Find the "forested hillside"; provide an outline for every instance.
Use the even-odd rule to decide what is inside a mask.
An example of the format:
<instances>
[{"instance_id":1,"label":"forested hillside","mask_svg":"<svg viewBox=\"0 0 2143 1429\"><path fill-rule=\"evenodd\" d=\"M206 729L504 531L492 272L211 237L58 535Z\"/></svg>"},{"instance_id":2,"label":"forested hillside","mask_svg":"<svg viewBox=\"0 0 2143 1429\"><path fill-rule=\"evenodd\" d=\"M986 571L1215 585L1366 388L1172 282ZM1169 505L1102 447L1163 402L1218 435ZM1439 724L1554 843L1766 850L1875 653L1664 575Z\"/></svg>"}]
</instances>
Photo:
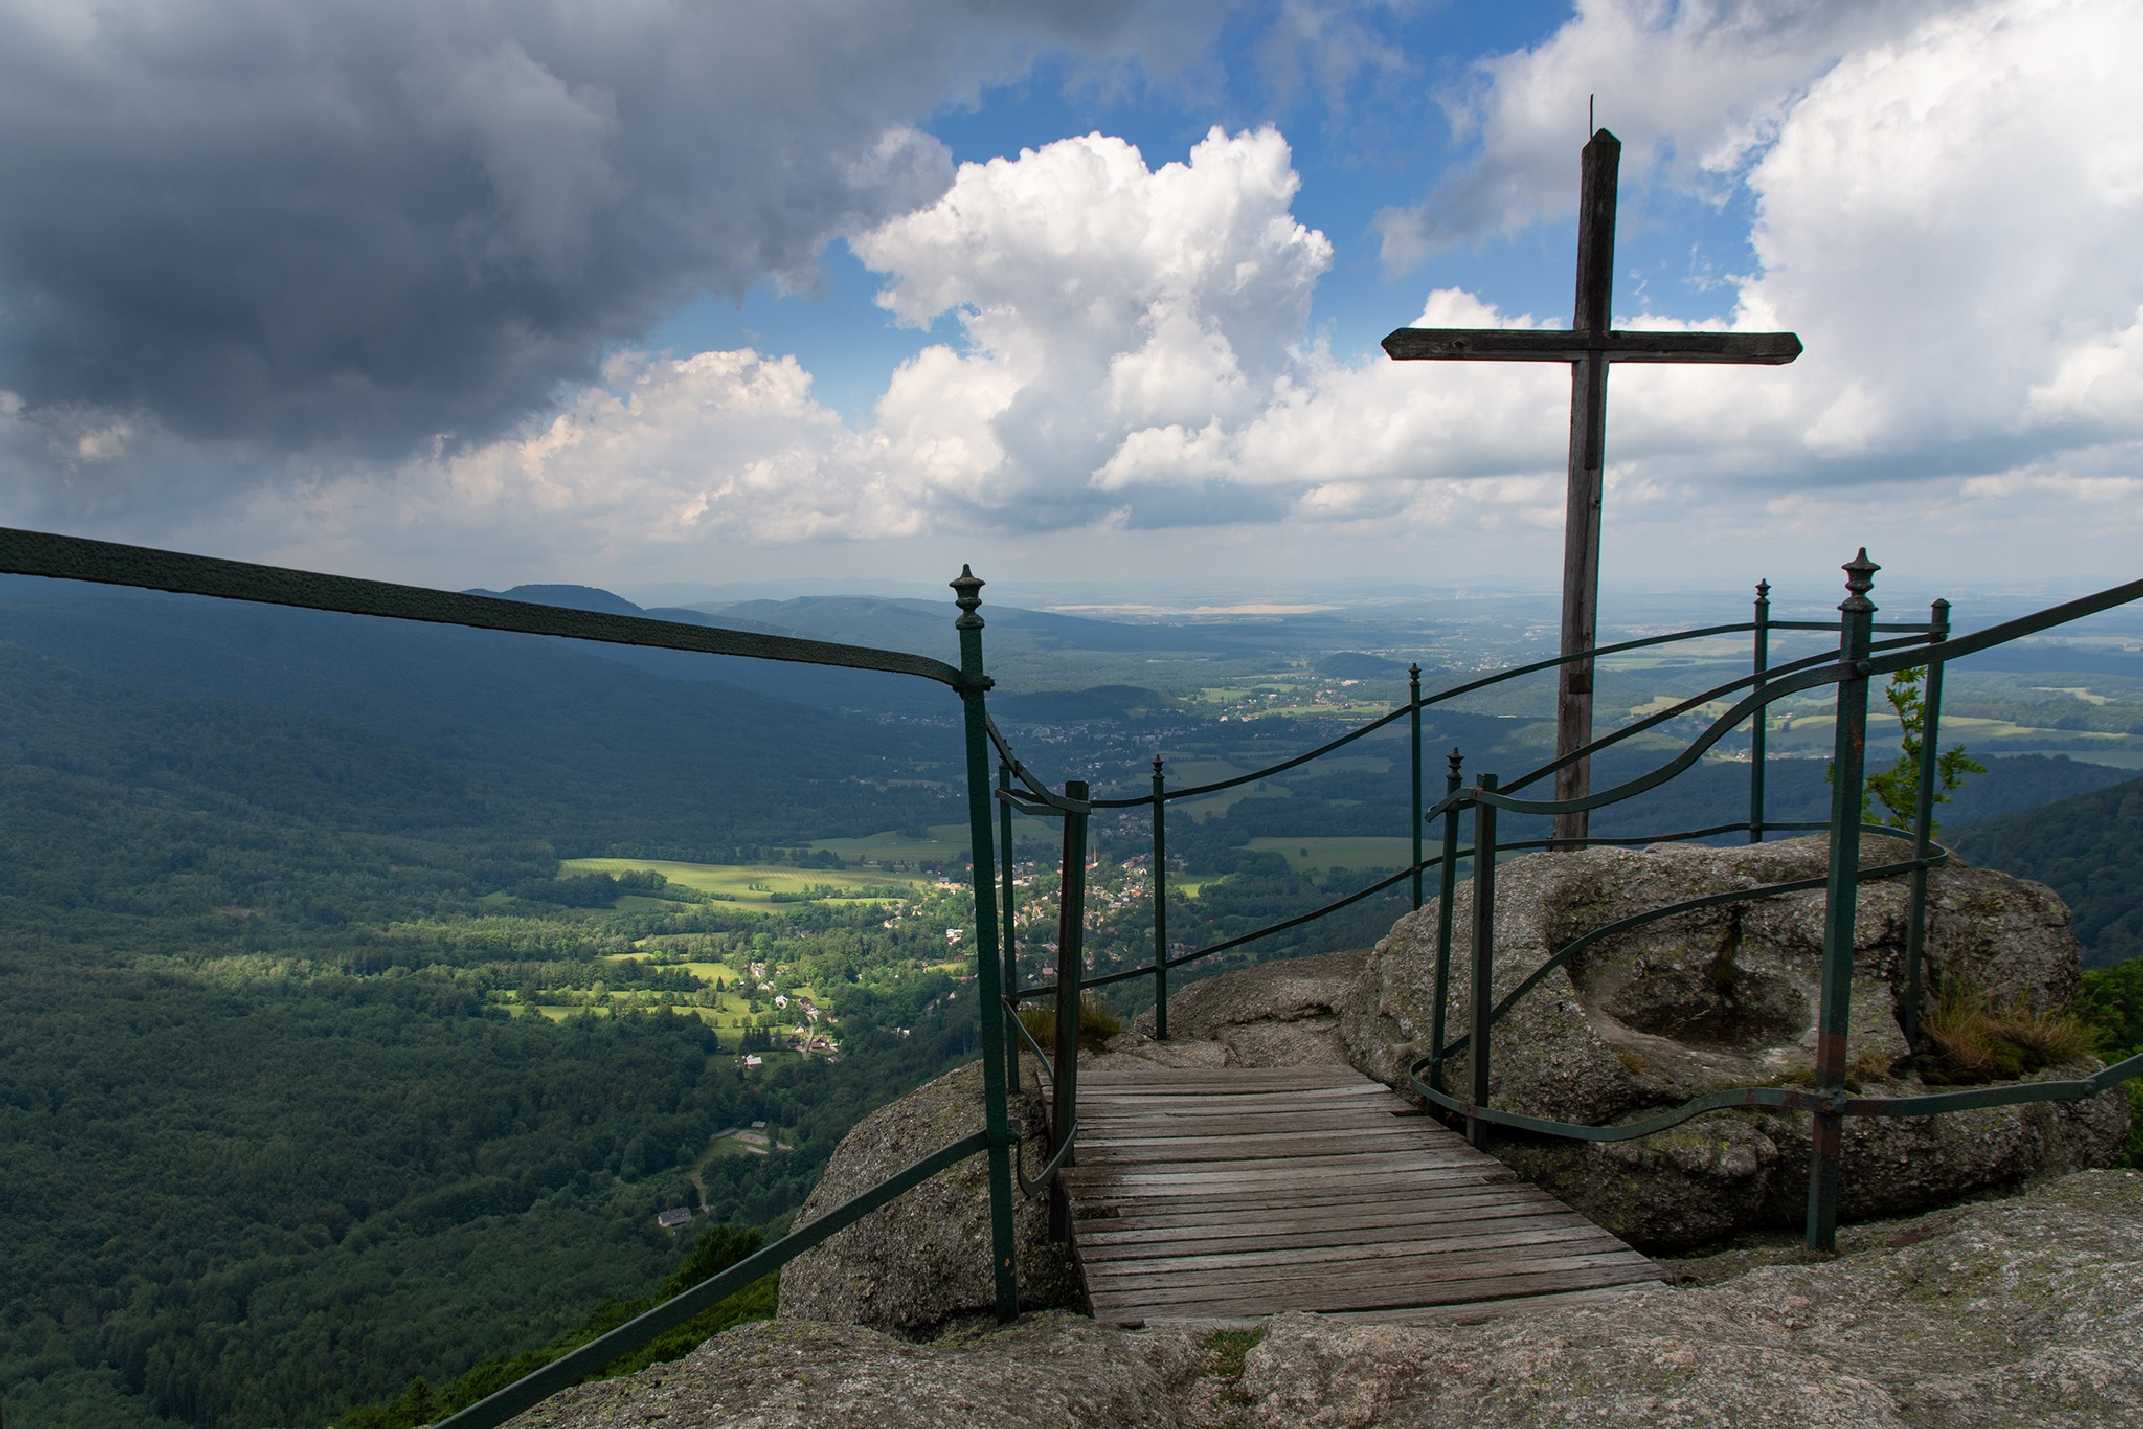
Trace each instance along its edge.
<instances>
[{"instance_id":1,"label":"forested hillside","mask_svg":"<svg viewBox=\"0 0 2143 1429\"><path fill-rule=\"evenodd\" d=\"M958 807L927 774L952 751L950 727L877 724L649 676L553 642L12 580L0 588L0 1048L0 1403L11 1426L320 1424L337 1406L392 1395L416 1373L444 1380L480 1358L543 1342L608 1298L641 1294L673 1269L681 1243L653 1214L704 1197L713 1217L758 1226L796 1205L840 1134L870 1106L972 1050L972 1019L924 1009L950 982L940 973L883 983L844 1004L842 1060L778 1060L746 1077L698 1016L516 1018L500 1001L519 987L659 986L660 975L603 959L666 916L512 898L552 880L561 854L747 858L801 827L824 835L865 834ZM703 1158L714 1133L758 1121L778 1129L775 1155Z\"/></svg>"},{"instance_id":2,"label":"forested hillside","mask_svg":"<svg viewBox=\"0 0 2143 1429\"><path fill-rule=\"evenodd\" d=\"M1975 824L1956 833L1956 848L1974 862L2049 884L2069 903L2089 966L2106 967L2143 955L2143 778Z\"/></svg>"}]
</instances>

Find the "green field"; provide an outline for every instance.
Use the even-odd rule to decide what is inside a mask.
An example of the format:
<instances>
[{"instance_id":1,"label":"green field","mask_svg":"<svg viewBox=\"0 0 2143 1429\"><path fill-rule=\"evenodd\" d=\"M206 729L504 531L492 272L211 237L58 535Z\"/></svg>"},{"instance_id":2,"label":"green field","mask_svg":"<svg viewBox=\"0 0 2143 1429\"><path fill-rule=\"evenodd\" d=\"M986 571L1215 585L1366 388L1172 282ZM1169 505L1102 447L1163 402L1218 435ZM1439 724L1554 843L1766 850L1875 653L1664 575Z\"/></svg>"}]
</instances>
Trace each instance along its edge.
<instances>
[{"instance_id":1,"label":"green field","mask_svg":"<svg viewBox=\"0 0 2143 1429\"><path fill-rule=\"evenodd\" d=\"M927 881L920 875L879 870L859 871L802 868L773 864L706 864L631 858L578 858L559 861L559 876L621 873L652 869L673 884L720 896L725 906L778 915L797 905L773 900L773 894L796 894L815 887L829 887L847 892L828 901L851 905L887 900L852 896L866 889L894 884L917 890ZM618 900L619 906L663 906L662 901L626 894Z\"/></svg>"},{"instance_id":2,"label":"green field","mask_svg":"<svg viewBox=\"0 0 2143 1429\"><path fill-rule=\"evenodd\" d=\"M943 823L926 826L926 837L919 838L892 831L860 837L847 837L813 840L808 847L813 852L830 852L847 861L875 864L931 862L944 863L964 861L968 852L968 827L962 823Z\"/></svg>"},{"instance_id":3,"label":"green field","mask_svg":"<svg viewBox=\"0 0 2143 1429\"><path fill-rule=\"evenodd\" d=\"M1220 815L1239 801L1255 797L1292 798L1292 791L1270 781L1256 781L1249 784L1173 804L1171 808L1201 822ZM1170 787L1189 787L1216 782L1250 772L1224 760L1203 758L1183 758L1165 766Z\"/></svg>"},{"instance_id":4,"label":"green field","mask_svg":"<svg viewBox=\"0 0 2143 1429\"><path fill-rule=\"evenodd\" d=\"M1396 836L1269 837L1252 838L1248 846L1254 850L1280 853L1294 871L1333 870L1357 870L1406 867L1412 862L1411 838Z\"/></svg>"}]
</instances>

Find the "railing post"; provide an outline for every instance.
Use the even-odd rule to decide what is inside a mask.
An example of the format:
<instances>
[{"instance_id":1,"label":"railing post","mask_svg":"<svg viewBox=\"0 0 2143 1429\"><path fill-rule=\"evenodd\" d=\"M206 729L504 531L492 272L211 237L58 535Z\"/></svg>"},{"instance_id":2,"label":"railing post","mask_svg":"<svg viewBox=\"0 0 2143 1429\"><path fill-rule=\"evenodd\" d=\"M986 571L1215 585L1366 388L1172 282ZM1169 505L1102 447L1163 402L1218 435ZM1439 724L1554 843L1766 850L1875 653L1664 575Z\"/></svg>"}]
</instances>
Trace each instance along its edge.
<instances>
[{"instance_id":1,"label":"railing post","mask_svg":"<svg viewBox=\"0 0 2143 1429\"><path fill-rule=\"evenodd\" d=\"M1923 685L1922 724L1918 771L1919 780L1915 818L1915 866L1911 874L1903 1019L1903 1030L1909 1046L1917 1047L1923 1000L1923 964L1926 927L1928 868L1926 861L1931 853L1933 812L1939 774L1939 721L1946 664L1938 660L1929 662ZM1947 640L1950 627L1950 602L1939 597L1931 605L1929 638L1933 644Z\"/></svg>"},{"instance_id":2,"label":"railing post","mask_svg":"<svg viewBox=\"0 0 2143 1429\"><path fill-rule=\"evenodd\" d=\"M1490 1097L1491 1023L1493 1000L1494 933L1493 929L1497 810L1483 799L1475 804L1473 871L1475 892L1470 1027L1471 1051L1471 1106L1485 1109ZM1485 1149L1490 1133L1489 1125L1470 1113L1467 1119L1467 1141L1477 1149ZM1497 787L1497 775L1483 773L1478 780L1478 791L1491 794Z\"/></svg>"},{"instance_id":3,"label":"railing post","mask_svg":"<svg viewBox=\"0 0 2143 1429\"><path fill-rule=\"evenodd\" d=\"M1434 1000L1432 1012L1430 1086L1439 1091L1445 1090L1442 1078L1447 1015L1449 972L1453 938L1459 813L1454 804L1444 814L1439 880L1439 909ZM1462 756L1455 747L1448 755L1446 800L1460 792Z\"/></svg>"},{"instance_id":4,"label":"railing post","mask_svg":"<svg viewBox=\"0 0 2143 1429\"><path fill-rule=\"evenodd\" d=\"M1156 1040L1165 1041L1168 1037L1168 1005L1166 891L1165 786L1163 756L1157 752L1153 757L1152 888L1154 931L1155 1031Z\"/></svg>"},{"instance_id":5,"label":"railing post","mask_svg":"<svg viewBox=\"0 0 2143 1429\"><path fill-rule=\"evenodd\" d=\"M1410 748L1412 811L1412 855L1413 869L1411 881L1412 908L1417 911L1422 907L1424 882L1422 868L1424 835L1420 668L1418 662L1409 665Z\"/></svg>"},{"instance_id":6,"label":"railing post","mask_svg":"<svg viewBox=\"0 0 2143 1429\"><path fill-rule=\"evenodd\" d=\"M982 1054L993 1268L998 1319L1015 1318L1018 1310L1013 1221L1012 1135L1008 1117L1003 988L1000 984L996 919L994 853L990 823L989 739L984 695L992 683L984 672L979 592L985 583L966 566L951 584L961 614L956 621L961 657L960 695L963 707L976 929L977 994Z\"/></svg>"},{"instance_id":7,"label":"railing post","mask_svg":"<svg viewBox=\"0 0 2143 1429\"><path fill-rule=\"evenodd\" d=\"M1748 838L1750 843L1763 842L1764 836L1768 706L1756 710L1752 718L1750 737L1750 805ZM1759 580L1755 588L1753 646L1753 663L1755 678L1752 694L1761 695L1767 680L1770 607L1768 580Z\"/></svg>"},{"instance_id":8,"label":"railing post","mask_svg":"<svg viewBox=\"0 0 2143 1429\"><path fill-rule=\"evenodd\" d=\"M1846 565L1848 597L1841 605L1840 662L1849 673L1838 685L1833 777L1833 803L1814 1090L1826 1103L1812 1113L1812 1149L1806 1240L1811 1251L1835 1251L1841 1180L1843 1101L1855 937L1868 685L1866 669L1875 604L1867 597L1879 566L1870 561L1864 548Z\"/></svg>"},{"instance_id":9,"label":"railing post","mask_svg":"<svg viewBox=\"0 0 2143 1429\"><path fill-rule=\"evenodd\" d=\"M999 858L1002 901L1001 924L1003 995L1001 1000L1016 997L1019 986L1014 909L1014 868L1011 802L1003 796L1010 792L1012 779L1010 766L1001 761L998 769ZM1020 1037L1011 1024L1018 1014L1016 1003L1005 1001L1006 1017L1005 1035L1007 1087L1013 1093L1020 1091Z\"/></svg>"},{"instance_id":10,"label":"railing post","mask_svg":"<svg viewBox=\"0 0 2143 1429\"><path fill-rule=\"evenodd\" d=\"M1080 1001L1083 972L1083 926L1088 814L1083 810L1068 810L1065 814L1057 963L1055 977L1055 1029L1053 1055L1052 1157L1061 1148L1077 1117L1076 1095ZM1061 1242L1070 1239L1070 1209L1060 1179L1051 1179L1050 1220L1052 1238ZM1064 787L1066 799L1083 805L1090 796L1087 781L1069 780ZM1062 1165L1073 1165L1076 1151L1067 1155Z\"/></svg>"}]
</instances>

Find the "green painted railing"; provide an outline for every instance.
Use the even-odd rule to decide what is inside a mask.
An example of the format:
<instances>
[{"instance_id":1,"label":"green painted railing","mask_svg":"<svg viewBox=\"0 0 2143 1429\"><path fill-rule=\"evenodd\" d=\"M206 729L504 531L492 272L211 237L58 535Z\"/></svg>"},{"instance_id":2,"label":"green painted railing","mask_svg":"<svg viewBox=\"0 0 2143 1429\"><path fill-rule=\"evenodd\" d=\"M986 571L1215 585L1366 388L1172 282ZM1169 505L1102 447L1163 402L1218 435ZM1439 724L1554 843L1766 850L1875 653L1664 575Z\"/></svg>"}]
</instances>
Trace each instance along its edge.
<instances>
[{"instance_id":1,"label":"green painted railing","mask_svg":"<svg viewBox=\"0 0 2143 1429\"><path fill-rule=\"evenodd\" d=\"M1476 1143L1496 1127L1600 1142L1650 1135L1707 1112L1745 1106L1809 1112L1816 1119L1808 1234L1812 1246L1833 1246L1838 1198L1840 1120L1847 1115L1929 1115L1978 1107L2087 1097L2143 1072L2140 1056L2081 1080L2011 1085L1908 1098L1849 1097L1843 1082L1853 913L1861 879L1905 875L1912 883L1905 993L1908 1032L1916 1030L1922 993L1927 871L1949 857L1928 835L1946 662L2143 598L2140 580L1962 637L1950 637L1948 602L1936 601L1928 623L1875 623L1866 553L1847 566L1849 595L1838 623L1771 620L1768 585L1758 585L1753 620L1644 637L1504 670L1424 696L1414 666L1406 703L1307 752L1245 775L1171 790L1157 754L1149 794L1096 800L1079 780L1053 792L1024 766L987 711L979 578L966 568L954 581L959 666L901 652L582 611L0 528L0 571L474 628L879 671L944 683L961 699L975 904L976 964L984 1088L983 1126L717 1275L442 1422L453 1429L487 1429L636 1349L972 1154L987 1156L996 1314L1017 1313L1011 1191L1052 1195L1052 1228L1067 1234L1057 1173L1076 1154L1078 1001L1084 991L1137 977L1154 978L1157 1035L1167 1036L1168 971L1306 924L1406 883L1419 910L1429 869L1438 873L1437 993L1430 1053L1408 1068L1411 1088L1434 1106L1462 1118ZM1729 1088L1637 1122L1592 1128L1497 1110L1488 1104L1494 1023L1586 945L1694 909L1823 886L1828 894L1816 1086ZM1583 840L1588 845L1636 844L1724 835L1827 830L1833 835L1828 876L1686 900L1592 930L1558 950L1499 1001L1493 1001L1495 856L1567 842L1496 839L1499 813L1548 815L1607 807L1668 783L1744 722L1750 722L1749 818L1670 834ZM1306 913L1172 956L1167 942L1165 806L1288 772L1404 719L1410 723L1412 864ZM1444 798L1424 807L1421 712L1463 695L1577 660L1735 633L1752 635L1753 672L1613 731L1502 786L1492 773L1463 788L1459 752L1450 753ZM1859 797L1869 681L1917 664L1929 666L1913 858L1861 872ZM1082 954L1088 818L1095 810L1152 810L1153 964L1087 977ZM1781 698L1837 685L1837 791L1828 821L1775 822L1765 817L1765 710ZM1056 979L1049 986L1019 988L1011 836L1014 812L1065 820ZM1517 792L1562 767L1744 689L1750 691L1673 758L1643 776L1577 800L1525 800ZM1019 1162L1007 1095L1019 1085L1019 1042L1026 1041L1052 1091L1050 1153L1032 1178ZM1445 1036L1457 868L1470 859L1475 887L1471 1030L1453 1042ZM1837 632L1840 649L1770 665L1768 640L1771 632ZM1017 1018L1020 1000L1054 998L1054 1051L1042 1048ZM1443 1067L1461 1051L1469 1054L1468 1096L1444 1088ZM1474 843L1459 846L1459 819L1472 811ZM1439 827L1439 852L1422 856L1427 827Z\"/></svg>"},{"instance_id":2,"label":"green painted railing","mask_svg":"<svg viewBox=\"0 0 2143 1429\"><path fill-rule=\"evenodd\" d=\"M1020 989L1009 932L1004 955L1009 1002L1052 996L1060 1007L1081 991L1152 975L1156 985L1156 1035L1166 1037L1167 971L1300 927L1407 882L1415 909L1422 907L1424 874L1436 868L1440 884L1431 1050L1408 1068L1409 1086L1430 1104L1463 1119L1470 1139L1484 1145L1493 1126L1601 1143L1652 1135L1708 1112L1744 1106L1806 1111L1815 1118L1807 1238L1815 1249L1835 1248L1843 1116L1928 1115L1977 1107L2084 1098L2143 1072L2143 1058L2129 1058L2086 1079L2000 1086L1914 1097L1849 1097L1844 1085L1854 912L1861 880L1904 876L1910 881L1901 1025L1916 1046L1923 1009L1928 872L1950 856L1931 836L1944 674L1948 662L2143 598L2143 581L2127 583L1962 637L1950 636L1950 602L1937 599L1926 622L1877 622L1868 595L1876 568L1863 551L1846 565L1848 593L1837 622L1773 620L1768 582L1757 585L1753 620L1645 637L1506 669L1423 697L1418 666L1410 667L1407 702L1302 754L1226 779L1178 789L1165 789L1159 755L1151 794L1091 800L1081 787L1054 794L1017 760L1001 730L988 728L1001 760L997 797L1008 811L1081 819L1095 809L1152 809L1156 934L1154 963L1068 981L1062 962L1054 983ZM1607 937L1693 910L1825 888L1826 926L1815 1086L1729 1088L1635 1122L1589 1127L1499 1110L1488 1105L1494 1023L1576 954ZM1493 1001L1495 857L1475 859L1474 852L1574 847L1567 839L1498 840L1495 821L1504 812L1546 816L1602 808L1640 796L1677 778L1744 722L1750 737L1749 818L1693 830L1577 841L1585 846L1644 844L1746 833L1752 843L1772 833L1830 832L1830 869L1825 876L1685 900L1594 929L1557 950L1499 1001ZM1402 720L1409 720L1413 861L1409 866L1307 912L1173 956L1165 943L1165 803L1240 787L1307 764ZM1566 663L1665 644L1744 633L1752 635L1753 672L1635 720L1502 784L1490 773L1463 789L1459 751L1451 752L1444 799L1424 810L1420 711L1457 697ZM1829 686L1838 687L1832 817L1819 821L1776 821L1766 817L1766 709L1782 699ZM1862 824L1860 806L1869 682L1899 670L1926 665L1917 806L1910 829ZM1570 800L1527 800L1515 794L1562 768L1740 691L1749 691L1664 764L1619 786ZM1457 865L1472 861L1474 909L1471 1029L1456 1040L1446 1040ZM1834 633L1839 648L1772 665L1768 637L1778 631ZM1858 867L1862 833L1911 839L1913 857L1862 871ZM1469 1053L1467 1096L1446 1089L1443 1069L1461 1052ZM1441 824L1441 850L1422 856L1424 828ZM1472 845L1459 846L1459 819L1469 809L1476 823ZM1011 879L1010 818L1003 831L1005 879Z\"/></svg>"}]
</instances>

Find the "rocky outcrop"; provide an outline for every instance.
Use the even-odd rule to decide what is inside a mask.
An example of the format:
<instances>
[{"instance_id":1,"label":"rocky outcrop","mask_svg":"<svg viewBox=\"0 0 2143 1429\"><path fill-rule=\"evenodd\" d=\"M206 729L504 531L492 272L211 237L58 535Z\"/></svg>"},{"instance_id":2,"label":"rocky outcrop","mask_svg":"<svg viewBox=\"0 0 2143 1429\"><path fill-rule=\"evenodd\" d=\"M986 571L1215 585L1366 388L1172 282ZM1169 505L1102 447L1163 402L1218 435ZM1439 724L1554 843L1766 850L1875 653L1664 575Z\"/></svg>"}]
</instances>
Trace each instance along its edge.
<instances>
[{"instance_id":1,"label":"rocky outcrop","mask_svg":"<svg viewBox=\"0 0 2143 1429\"><path fill-rule=\"evenodd\" d=\"M938 1327L960 1316L992 1310L995 1299L985 1157L976 1154L937 1175L789 1264L780 1275L779 1313L782 1318L845 1323L910 1335ZM799 1228L982 1125L982 1081L979 1063L970 1062L867 1116L843 1139L795 1222ZM1084 1304L1067 1248L1048 1239L1046 1201L1014 1194L1017 1280L1022 1308ZM1043 1159L1045 1117L1039 1099L1031 1093L1012 1107L1027 1139L1022 1147L1031 1171Z\"/></svg>"},{"instance_id":2,"label":"rocky outcrop","mask_svg":"<svg viewBox=\"0 0 2143 1429\"><path fill-rule=\"evenodd\" d=\"M1764 1244L1681 1265L1689 1284L1641 1288L1611 1301L1543 1308L1480 1324L1345 1323L1299 1313L1268 1320L1246 1355L1242 1338L1178 1328L1121 1333L1065 1313L1028 1316L1008 1328L968 1328L926 1346L846 1325L782 1321L744 1327L712 1339L683 1360L560 1395L513 1422L522 1429L967 1429L971 1426L1139 1425L1165 1429L1355 1429L1391 1425L1668 1424L1756 1429L1817 1423L1841 1429L1992 1429L1996 1426L2102 1426L2143 1424L2143 1173L2097 1170L2042 1184L2027 1194L1903 1220L1845 1227L1838 1260L1809 1264L1795 1246Z\"/></svg>"},{"instance_id":3,"label":"rocky outcrop","mask_svg":"<svg viewBox=\"0 0 2143 1429\"><path fill-rule=\"evenodd\" d=\"M1684 913L1592 944L1521 999L1495 1026L1490 1096L1497 1107L1575 1123L1608 1124L1731 1086L1807 1084L1812 1078L1825 894L1820 888ZM1714 1114L1641 1141L1604 1145L1512 1138L1497 1145L1501 1158L1618 1234L1648 1250L1686 1246L1749 1227L1793 1224L1802 1213L1808 1151L1806 1116L1751 1111ZM1498 869L1493 993L1500 1000L1565 944L1607 923L1687 898L1824 876L1828 841L1820 836L1738 848L1600 849L1516 859ZM2114 1161L2126 1132L2125 1098L2117 1091L2087 1102L2000 1108L1931 1118L1849 1118L1843 1208L1848 1218L1892 1214L1944 1202L1983 1187ZM2078 952L2065 909L2049 889L1984 870L1947 866L1931 873L1927 952L1929 980L1956 979L2006 1003L2063 1008L2080 985ZM1341 1002L1340 1034L1355 1064L1394 1085L1429 1047L1438 909L1434 903L1395 924ZM1908 891L1902 878L1864 882L1857 911L1849 1041L1850 1083L1875 1095L1923 1092L1898 1022ZM1455 901L1447 1037L1470 1029L1472 888L1462 886ZM1864 869L1910 856L1904 840L1865 838ZM2078 1076L2085 1063L2041 1074Z\"/></svg>"},{"instance_id":4,"label":"rocky outcrop","mask_svg":"<svg viewBox=\"0 0 2143 1429\"><path fill-rule=\"evenodd\" d=\"M1369 957L1366 948L1276 961L1189 983L1170 997L1170 1041L1152 1042L1155 1019L1151 1009L1139 1015L1130 1033L1110 1046L1110 1056L1132 1056L1169 1065L1291 1066L1349 1061L1339 1033L1340 1002Z\"/></svg>"}]
</instances>

